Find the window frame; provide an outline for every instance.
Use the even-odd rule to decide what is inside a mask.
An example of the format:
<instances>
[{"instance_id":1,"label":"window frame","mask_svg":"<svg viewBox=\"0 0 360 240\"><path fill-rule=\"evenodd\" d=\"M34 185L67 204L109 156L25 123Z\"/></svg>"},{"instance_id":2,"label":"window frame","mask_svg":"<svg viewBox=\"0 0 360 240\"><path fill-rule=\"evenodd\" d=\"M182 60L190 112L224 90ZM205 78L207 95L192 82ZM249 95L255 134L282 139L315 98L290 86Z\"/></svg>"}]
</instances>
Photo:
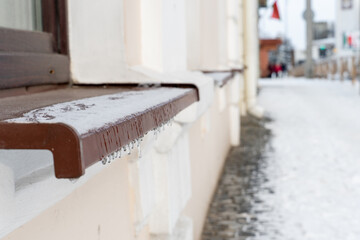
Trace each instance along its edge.
<instances>
[{"instance_id":1,"label":"window frame","mask_svg":"<svg viewBox=\"0 0 360 240\"><path fill-rule=\"evenodd\" d=\"M0 28L0 90L15 88L20 88L39 85L65 84L70 82L70 66L68 52L67 0L42 0L42 10L43 32L35 31L18 30L6 28Z\"/></svg>"},{"instance_id":2,"label":"window frame","mask_svg":"<svg viewBox=\"0 0 360 240\"><path fill-rule=\"evenodd\" d=\"M86 168L102 160L114 155L118 150L140 138L148 132L161 126L191 104L200 100L198 85L191 83L161 83L151 84L155 80L149 79L150 84L141 85L134 83L95 84L91 85L81 84L64 84L59 87L59 83L69 83L70 78L67 34L66 5L66 0L42 0L43 32L6 29L0 29L0 104L6 106L1 113L0 129L1 149L47 149L52 151L54 159L55 176L59 178L77 178L84 174ZM105 91L111 88L116 92L147 91L162 87L187 88L181 93L177 91L173 92L173 97L166 95L167 99L161 99L150 106L144 103L147 109L138 111L134 107L134 112L125 117L120 114L118 119L94 128L89 128L88 132L81 134L69 123L60 119L53 122L41 122L38 117L30 117L34 122L10 122L28 112L37 112L43 108L58 104L67 104L74 101L73 97L79 100L84 99L89 103L89 107L79 102L82 114L86 114L87 109L104 100L98 100L96 96L109 95L109 91L99 95L101 89ZM118 108L122 104L114 105L115 99L105 98L109 105ZM61 116L68 107L61 108ZM46 91L55 86L56 90ZM101 141L108 138L110 143ZM90 112L89 116L99 116ZM35 85L44 85L48 86L41 86L31 87ZM45 118L53 117L46 114ZM6 88L16 88L12 89L1 90ZM1 41L7 37L7 41ZM11 117L9 113L15 113ZM81 98L80 92L84 94ZM17 95L22 95L18 99Z\"/></svg>"}]
</instances>

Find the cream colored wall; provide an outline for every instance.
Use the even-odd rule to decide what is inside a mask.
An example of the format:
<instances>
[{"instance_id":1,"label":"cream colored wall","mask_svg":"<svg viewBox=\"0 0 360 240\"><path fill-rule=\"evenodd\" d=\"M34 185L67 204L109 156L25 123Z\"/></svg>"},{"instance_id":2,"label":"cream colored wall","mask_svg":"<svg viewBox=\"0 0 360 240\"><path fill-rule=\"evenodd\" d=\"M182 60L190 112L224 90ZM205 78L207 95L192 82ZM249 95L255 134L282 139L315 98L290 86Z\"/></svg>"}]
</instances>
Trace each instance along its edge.
<instances>
[{"instance_id":1,"label":"cream colored wall","mask_svg":"<svg viewBox=\"0 0 360 240\"><path fill-rule=\"evenodd\" d=\"M128 168L128 160L125 158L114 162L113 164L105 169L90 180L84 185L78 188L67 197L35 218L4 238L4 240L18 240L22 239L53 240L73 239L82 240L92 240L135 239L131 211L133 208L133 203L129 193Z\"/></svg>"},{"instance_id":2,"label":"cream colored wall","mask_svg":"<svg viewBox=\"0 0 360 240\"><path fill-rule=\"evenodd\" d=\"M227 37L228 27L227 29L228 22L227 1L221 0L186 0L186 16L187 50L187 64L189 69L196 70L207 70L205 69L215 70L221 68L226 68L228 63L228 44Z\"/></svg>"},{"instance_id":3,"label":"cream colored wall","mask_svg":"<svg viewBox=\"0 0 360 240\"><path fill-rule=\"evenodd\" d=\"M257 105L257 83L260 76L259 71L260 71L259 56L259 43L258 32L254 30L257 29L258 23L258 1L246 0L244 3L243 12L244 22L244 57L246 68L244 73L245 79L245 93L246 103L248 111L252 112L257 115L260 114L261 116L261 111Z\"/></svg>"},{"instance_id":4,"label":"cream colored wall","mask_svg":"<svg viewBox=\"0 0 360 240\"><path fill-rule=\"evenodd\" d=\"M136 83L150 81L142 75L129 69L129 65L140 64L140 54L143 46L139 44L143 35L140 31L139 27L140 23L140 15L139 2L135 0L132 2L121 0L105 0L99 1L78 0L74 1L68 1L69 48L71 77L75 83L97 84L102 83ZM129 30L131 24L138 27ZM125 38L125 27L129 31ZM126 15L124 7L129 8ZM124 49L129 46L130 53ZM129 15L130 11L134 11L132 15Z\"/></svg>"},{"instance_id":5,"label":"cream colored wall","mask_svg":"<svg viewBox=\"0 0 360 240\"><path fill-rule=\"evenodd\" d=\"M228 106L220 113L220 101L214 101L214 103L207 113L202 116L191 128L189 131L190 147L191 169L192 189L192 196L183 214L186 215L193 219L194 235L194 240L199 240L205 220L208 208L217 185L218 180L222 170L224 162L230 148L230 137L229 116L229 110ZM220 89L216 89L215 99L219 99ZM230 85L226 85L226 91L228 94Z\"/></svg>"},{"instance_id":6,"label":"cream colored wall","mask_svg":"<svg viewBox=\"0 0 360 240\"><path fill-rule=\"evenodd\" d=\"M136 206L137 198L134 183L130 182L131 166L136 158L136 154L117 160L103 170L82 186L77 189L64 199L48 209L32 220L2 239L5 240L35 239L39 240L74 239L94 240L119 239L151 239L147 221L140 232L136 232ZM192 195L182 215L192 218L194 231L194 239L199 239L205 219L207 211L227 154L230 147L229 103L226 97L231 92L231 85L229 84L223 89L216 88L214 102L207 112L192 125L188 132L190 158L191 180ZM220 92L224 91L225 95Z\"/></svg>"},{"instance_id":7,"label":"cream colored wall","mask_svg":"<svg viewBox=\"0 0 360 240\"><path fill-rule=\"evenodd\" d=\"M71 61L71 67L72 77L75 82L79 82L96 83L101 81L116 82L117 75L121 78L126 76L126 70L124 49L123 28L123 16L120 14L123 10L123 1L112 0L98 1L76 0L78 1L68 1L69 41L69 49Z\"/></svg>"},{"instance_id":8,"label":"cream colored wall","mask_svg":"<svg viewBox=\"0 0 360 240\"><path fill-rule=\"evenodd\" d=\"M141 22L141 9L140 5L142 0L124 0L124 16L125 48L125 52L127 64L130 66L138 65L142 64L141 57L142 52L141 43L141 28L140 30Z\"/></svg>"},{"instance_id":9,"label":"cream colored wall","mask_svg":"<svg viewBox=\"0 0 360 240\"><path fill-rule=\"evenodd\" d=\"M218 17L217 6L218 0L202 0L201 5L202 3L201 12L201 30L202 36L201 47L202 55L201 62L202 68L209 69L215 69L218 67L219 51L218 35L217 33L218 25L218 21L217 23Z\"/></svg>"},{"instance_id":10,"label":"cream colored wall","mask_svg":"<svg viewBox=\"0 0 360 240\"><path fill-rule=\"evenodd\" d=\"M194 70L201 69L202 49L201 41L202 37L201 28L201 4L202 0L186 0L186 27L187 49L187 65L188 69Z\"/></svg>"},{"instance_id":11,"label":"cream colored wall","mask_svg":"<svg viewBox=\"0 0 360 240\"><path fill-rule=\"evenodd\" d=\"M207 211L227 154L231 144L238 144L239 125L238 90L242 85L241 77L237 76L237 80L229 83L222 89L213 86L213 81L199 72L191 72L186 69L186 65L193 66L197 69L226 67L229 51L237 48L235 42L228 41L227 14L229 1L215 0L174 1L174 6L166 0L109 0L88 4L83 0L69 1L70 47L73 76L77 82L90 83L140 81L133 68L129 70L127 65L140 65L155 72L139 76L164 81L196 82L199 86L201 102L188 108L176 117L173 127L165 131L169 135L148 144L149 151L144 151L142 160L133 155L119 159L99 172L54 205L7 236L4 240L37 239L151 239L150 234L175 238L177 231L194 232L194 239L199 239ZM106 12L106 17L97 22L92 16L99 12ZM190 30L188 18L197 18L197 22ZM197 31L195 38L187 38L186 34ZM183 221L184 217L190 217L190 221ZM124 20L120 18L125 8ZM195 10L190 11L190 6L196 6ZM231 60L236 62L236 53ZM232 4L236 5L236 0L232 0ZM188 222L185 225L178 222ZM195 45L187 46L190 42Z\"/></svg>"}]
</instances>

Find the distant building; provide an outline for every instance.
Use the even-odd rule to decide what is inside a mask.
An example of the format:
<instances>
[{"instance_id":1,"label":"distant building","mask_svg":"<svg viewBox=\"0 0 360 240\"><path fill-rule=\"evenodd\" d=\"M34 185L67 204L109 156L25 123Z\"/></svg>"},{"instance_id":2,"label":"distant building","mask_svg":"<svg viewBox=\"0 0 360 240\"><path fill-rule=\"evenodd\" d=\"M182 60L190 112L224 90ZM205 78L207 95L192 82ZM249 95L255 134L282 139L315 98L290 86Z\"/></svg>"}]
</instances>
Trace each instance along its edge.
<instances>
[{"instance_id":1,"label":"distant building","mask_svg":"<svg viewBox=\"0 0 360 240\"><path fill-rule=\"evenodd\" d=\"M328 22L322 21L320 22L314 22L313 25L313 57L314 59L325 58L332 56L335 46L335 24L332 22Z\"/></svg>"},{"instance_id":2,"label":"distant building","mask_svg":"<svg viewBox=\"0 0 360 240\"><path fill-rule=\"evenodd\" d=\"M360 3L360 0L337 0L336 5L336 18L335 27L336 49L336 54L341 55L348 54L359 49L359 36L360 36L359 32L360 26L359 22L360 16L360 11L359 7Z\"/></svg>"},{"instance_id":3,"label":"distant building","mask_svg":"<svg viewBox=\"0 0 360 240\"><path fill-rule=\"evenodd\" d=\"M335 33L335 28L334 23L321 21L323 22L314 22L313 25L313 38L314 40L318 40L327 38L334 37Z\"/></svg>"},{"instance_id":4,"label":"distant building","mask_svg":"<svg viewBox=\"0 0 360 240\"><path fill-rule=\"evenodd\" d=\"M279 45L282 43L282 39L261 39L260 42L260 65L261 77L268 77L270 73L269 66L276 63L276 59L271 59L269 55L273 52L277 50Z\"/></svg>"},{"instance_id":5,"label":"distant building","mask_svg":"<svg viewBox=\"0 0 360 240\"><path fill-rule=\"evenodd\" d=\"M259 6L260 8L265 7L267 7L267 0L259 0Z\"/></svg>"}]
</instances>

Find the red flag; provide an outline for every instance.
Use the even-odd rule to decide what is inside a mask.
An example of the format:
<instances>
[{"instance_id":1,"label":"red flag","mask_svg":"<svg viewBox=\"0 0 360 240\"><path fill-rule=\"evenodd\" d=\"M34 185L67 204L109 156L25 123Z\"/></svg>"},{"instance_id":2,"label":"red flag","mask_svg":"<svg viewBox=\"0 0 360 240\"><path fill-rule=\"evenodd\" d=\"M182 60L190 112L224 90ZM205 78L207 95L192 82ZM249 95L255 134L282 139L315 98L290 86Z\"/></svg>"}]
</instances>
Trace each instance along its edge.
<instances>
[{"instance_id":1,"label":"red flag","mask_svg":"<svg viewBox=\"0 0 360 240\"><path fill-rule=\"evenodd\" d=\"M273 12L271 18L277 19L280 20L280 16L278 7L277 2L276 0L273 5Z\"/></svg>"},{"instance_id":2,"label":"red flag","mask_svg":"<svg viewBox=\"0 0 360 240\"><path fill-rule=\"evenodd\" d=\"M348 44L351 48L353 44L352 37L352 36L348 36Z\"/></svg>"}]
</instances>

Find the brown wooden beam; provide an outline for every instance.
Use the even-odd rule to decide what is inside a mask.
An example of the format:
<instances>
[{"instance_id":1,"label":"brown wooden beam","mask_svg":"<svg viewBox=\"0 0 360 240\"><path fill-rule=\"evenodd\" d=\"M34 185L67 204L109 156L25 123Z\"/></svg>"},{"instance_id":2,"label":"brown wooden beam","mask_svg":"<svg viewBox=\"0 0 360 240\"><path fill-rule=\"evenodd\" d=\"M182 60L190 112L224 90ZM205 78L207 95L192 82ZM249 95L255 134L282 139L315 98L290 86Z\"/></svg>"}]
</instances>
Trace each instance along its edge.
<instances>
[{"instance_id":1,"label":"brown wooden beam","mask_svg":"<svg viewBox=\"0 0 360 240\"><path fill-rule=\"evenodd\" d=\"M32 31L18 30L3 28L0 27L0 52L26 52L49 53L53 53L53 38L51 34L42 32Z\"/></svg>"},{"instance_id":2,"label":"brown wooden beam","mask_svg":"<svg viewBox=\"0 0 360 240\"><path fill-rule=\"evenodd\" d=\"M29 86L47 84L53 84L69 82L70 75L69 70L69 59L67 56L58 54L48 54L26 53L7 52L2 54L0 51L0 89L5 89Z\"/></svg>"},{"instance_id":3,"label":"brown wooden beam","mask_svg":"<svg viewBox=\"0 0 360 240\"><path fill-rule=\"evenodd\" d=\"M111 86L107 87L103 86L75 86L63 89L21 96L11 97L0 99L0 106L4 106L0 114L0 149L48 149L53 153L56 178L77 178L84 174L86 168L108 156L113 154L135 140L140 138L150 131L160 126L170 120L181 111L199 99L198 89L193 85L180 85L176 84L172 88L170 83L165 87L160 86L152 87L133 87ZM135 97L139 99L136 104L147 104L148 99L143 98L150 91L171 91L170 87L177 91L164 98L160 98L148 106L123 114L119 108L126 97ZM90 109L99 104L104 104L104 100L106 105L113 109L111 117L108 121L101 115L101 111L96 114ZM82 132L78 129L80 125L73 122L82 123L87 113L86 121L101 119L102 124L91 127ZM54 111L43 114L44 108L53 106L59 103L70 107L63 108L57 113L59 118L54 117ZM86 98L87 105L75 102ZM66 118L61 118L61 114L66 114ZM25 116L25 119L18 120ZM113 98L110 94L115 94Z\"/></svg>"}]
</instances>

